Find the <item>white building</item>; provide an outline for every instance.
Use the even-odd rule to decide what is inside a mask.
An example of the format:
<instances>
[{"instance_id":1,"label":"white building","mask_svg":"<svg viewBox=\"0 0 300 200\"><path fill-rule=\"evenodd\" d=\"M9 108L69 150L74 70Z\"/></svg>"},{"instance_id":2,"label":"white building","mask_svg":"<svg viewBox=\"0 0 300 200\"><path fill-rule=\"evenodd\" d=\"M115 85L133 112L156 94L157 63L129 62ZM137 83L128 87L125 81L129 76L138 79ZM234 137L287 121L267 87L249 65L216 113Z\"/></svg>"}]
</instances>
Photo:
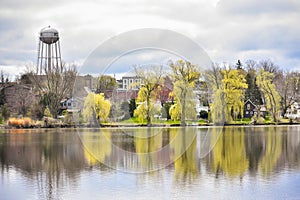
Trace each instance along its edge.
<instances>
[{"instance_id":1,"label":"white building","mask_svg":"<svg viewBox=\"0 0 300 200\"><path fill-rule=\"evenodd\" d=\"M300 107L298 103L296 102L295 101L287 111L285 115L285 117L289 118L290 119L300 119Z\"/></svg>"},{"instance_id":2,"label":"white building","mask_svg":"<svg viewBox=\"0 0 300 200\"><path fill-rule=\"evenodd\" d=\"M122 77L122 88L120 89L127 90L139 90L141 86L141 78L140 78L136 76L126 76Z\"/></svg>"}]
</instances>

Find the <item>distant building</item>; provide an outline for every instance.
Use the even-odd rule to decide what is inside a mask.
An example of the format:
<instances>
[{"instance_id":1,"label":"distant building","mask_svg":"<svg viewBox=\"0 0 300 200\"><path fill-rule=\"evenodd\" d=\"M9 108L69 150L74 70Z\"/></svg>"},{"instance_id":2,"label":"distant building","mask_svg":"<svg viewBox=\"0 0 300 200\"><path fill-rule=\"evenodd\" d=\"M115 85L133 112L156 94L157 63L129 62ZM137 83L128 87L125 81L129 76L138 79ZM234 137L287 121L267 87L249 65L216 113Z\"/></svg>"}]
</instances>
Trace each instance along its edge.
<instances>
[{"instance_id":1,"label":"distant building","mask_svg":"<svg viewBox=\"0 0 300 200\"><path fill-rule=\"evenodd\" d=\"M30 108L34 103L37 99L36 96L33 91L33 86L30 84L21 84L14 82L10 82L12 83L7 84L7 86L2 89L2 91L4 98L4 103L6 104L9 111L12 115L24 115L28 112Z\"/></svg>"},{"instance_id":2,"label":"distant building","mask_svg":"<svg viewBox=\"0 0 300 200\"><path fill-rule=\"evenodd\" d=\"M127 90L139 90L141 86L142 81L140 80L142 79L136 76L125 76L123 77L122 78L122 88L120 89Z\"/></svg>"}]
</instances>

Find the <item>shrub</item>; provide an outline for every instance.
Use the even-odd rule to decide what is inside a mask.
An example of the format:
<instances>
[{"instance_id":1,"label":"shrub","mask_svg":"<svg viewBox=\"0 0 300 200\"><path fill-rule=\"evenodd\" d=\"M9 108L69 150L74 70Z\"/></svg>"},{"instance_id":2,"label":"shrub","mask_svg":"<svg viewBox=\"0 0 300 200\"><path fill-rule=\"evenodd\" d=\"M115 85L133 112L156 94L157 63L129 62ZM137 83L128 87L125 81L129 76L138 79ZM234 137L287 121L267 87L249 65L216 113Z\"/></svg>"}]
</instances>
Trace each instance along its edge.
<instances>
[{"instance_id":1,"label":"shrub","mask_svg":"<svg viewBox=\"0 0 300 200\"><path fill-rule=\"evenodd\" d=\"M22 126L26 128L31 126L32 122L30 118L26 117L28 118L23 118L23 125Z\"/></svg>"},{"instance_id":2,"label":"shrub","mask_svg":"<svg viewBox=\"0 0 300 200\"><path fill-rule=\"evenodd\" d=\"M257 120L257 123L260 124L264 124L265 123L265 119L263 117L259 117Z\"/></svg>"},{"instance_id":3,"label":"shrub","mask_svg":"<svg viewBox=\"0 0 300 200\"><path fill-rule=\"evenodd\" d=\"M21 127L25 128L30 127L32 123L30 118L20 118L22 119L14 118L9 118L7 124L12 127L23 128Z\"/></svg>"}]
</instances>

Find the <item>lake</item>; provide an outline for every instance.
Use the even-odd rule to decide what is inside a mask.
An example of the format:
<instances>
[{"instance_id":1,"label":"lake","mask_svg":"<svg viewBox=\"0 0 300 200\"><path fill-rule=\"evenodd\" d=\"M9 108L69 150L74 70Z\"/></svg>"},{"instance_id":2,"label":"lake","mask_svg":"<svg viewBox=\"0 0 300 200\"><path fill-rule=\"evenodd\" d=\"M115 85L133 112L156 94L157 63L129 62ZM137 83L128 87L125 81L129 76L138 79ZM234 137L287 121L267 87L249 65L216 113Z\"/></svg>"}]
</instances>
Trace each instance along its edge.
<instances>
[{"instance_id":1,"label":"lake","mask_svg":"<svg viewBox=\"0 0 300 200\"><path fill-rule=\"evenodd\" d=\"M0 180L0 199L76 199L204 199L300 199L300 126L248 126L246 127L197 127L175 128L114 128L92 129L46 129L26 130L22 129L0 130L0 161L1 165Z\"/></svg>"}]
</instances>

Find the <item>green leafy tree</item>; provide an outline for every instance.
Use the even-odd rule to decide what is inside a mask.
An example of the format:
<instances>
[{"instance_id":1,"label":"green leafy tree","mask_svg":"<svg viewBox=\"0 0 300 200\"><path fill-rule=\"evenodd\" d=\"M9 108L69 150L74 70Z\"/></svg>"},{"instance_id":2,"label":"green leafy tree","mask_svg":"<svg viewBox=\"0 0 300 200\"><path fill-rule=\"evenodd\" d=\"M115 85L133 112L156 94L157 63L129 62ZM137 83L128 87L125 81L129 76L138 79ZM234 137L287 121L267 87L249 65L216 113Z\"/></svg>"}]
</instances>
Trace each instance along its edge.
<instances>
[{"instance_id":1,"label":"green leafy tree","mask_svg":"<svg viewBox=\"0 0 300 200\"><path fill-rule=\"evenodd\" d=\"M187 61L180 60L175 63L171 62L170 61L170 66L172 70L172 72L171 76L174 80L175 81L174 86L174 94L176 97L179 104L180 102L181 113L180 117L181 121L181 125L184 126L186 125L186 114L188 103L188 98L190 93L191 95L191 92L195 87L196 82L199 81L200 75L200 71L198 70L198 66L194 65Z\"/></svg>"},{"instance_id":2,"label":"green leafy tree","mask_svg":"<svg viewBox=\"0 0 300 200\"><path fill-rule=\"evenodd\" d=\"M274 82L273 84L274 73L273 73L266 71L262 68L261 68L257 77L257 78L256 82L262 93L266 102L265 101L268 110L272 116L272 117L275 123L276 122L278 121L278 117L280 113L280 96L277 91Z\"/></svg>"},{"instance_id":3,"label":"green leafy tree","mask_svg":"<svg viewBox=\"0 0 300 200\"><path fill-rule=\"evenodd\" d=\"M115 78L108 75L102 75L98 78L96 93L104 93L106 96L108 93L108 92L113 90L118 86L117 82Z\"/></svg>"}]
</instances>

